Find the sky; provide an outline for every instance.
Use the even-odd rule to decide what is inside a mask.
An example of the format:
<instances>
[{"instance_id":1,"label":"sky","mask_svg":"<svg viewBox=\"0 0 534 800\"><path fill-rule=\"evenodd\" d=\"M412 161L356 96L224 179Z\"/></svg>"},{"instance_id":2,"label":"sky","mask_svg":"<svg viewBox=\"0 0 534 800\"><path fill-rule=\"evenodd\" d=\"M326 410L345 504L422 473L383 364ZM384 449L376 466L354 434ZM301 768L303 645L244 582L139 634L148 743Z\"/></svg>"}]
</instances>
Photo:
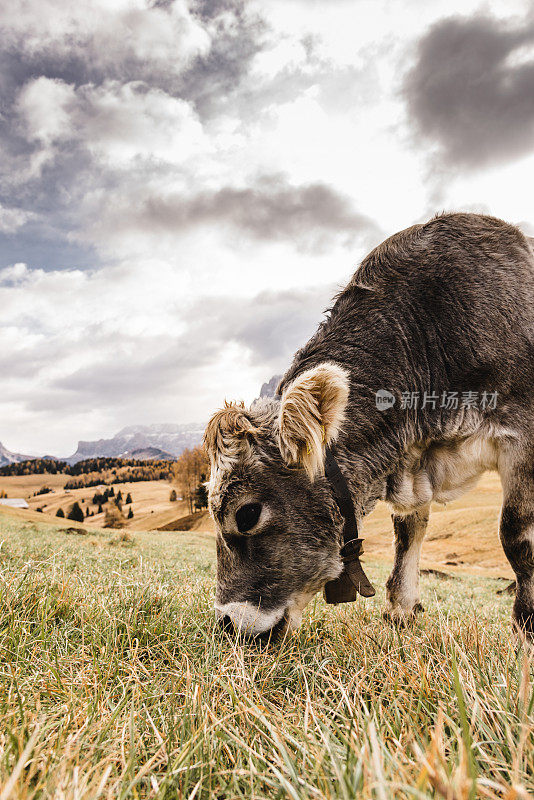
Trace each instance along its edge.
<instances>
[{"instance_id":1,"label":"sky","mask_svg":"<svg viewBox=\"0 0 534 800\"><path fill-rule=\"evenodd\" d=\"M534 13L531 0L321 0L20 0L16 3L0 2L0 442L18 453L68 455L75 451L77 440L106 437L131 424L203 422L225 398L253 400L263 382L287 368L294 352L312 335L333 295L343 286L365 254L388 235L445 210L476 211L500 216L534 234Z\"/></svg>"}]
</instances>

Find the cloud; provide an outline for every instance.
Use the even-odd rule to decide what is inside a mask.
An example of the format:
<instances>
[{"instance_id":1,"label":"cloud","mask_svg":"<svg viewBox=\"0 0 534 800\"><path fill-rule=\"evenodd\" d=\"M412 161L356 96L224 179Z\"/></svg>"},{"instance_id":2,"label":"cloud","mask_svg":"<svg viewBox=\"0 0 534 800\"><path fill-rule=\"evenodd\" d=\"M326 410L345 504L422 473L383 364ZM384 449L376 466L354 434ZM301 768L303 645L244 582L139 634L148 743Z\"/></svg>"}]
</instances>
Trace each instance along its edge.
<instances>
[{"instance_id":1,"label":"cloud","mask_svg":"<svg viewBox=\"0 0 534 800\"><path fill-rule=\"evenodd\" d=\"M134 209L131 205L114 213L104 223L115 230L122 225L154 232L158 231L175 233L199 226L224 225L250 238L267 242L289 241L302 250L321 252L336 239L341 239L343 246L350 247L357 240L364 241L377 238L379 227L365 215L355 210L349 198L327 185L319 182L297 186L290 184L284 176L276 175L259 177L253 185L239 188L231 187L189 195L150 196Z\"/></svg>"},{"instance_id":2,"label":"cloud","mask_svg":"<svg viewBox=\"0 0 534 800\"><path fill-rule=\"evenodd\" d=\"M27 83L21 91L17 102L19 113L25 123L27 137L42 144L48 151L40 159L40 168L61 149L65 141L77 142L95 156L115 168L120 168L126 163L139 157L155 161L160 160L185 162L203 147L203 129L189 103L139 82L122 83L109 81L98 87L90 84L77 88L62 81L42 76Z\"/></svg>"},{"instance_id":3,"label":"cloud","mask_svg":"<svg viewBox=\"0 0 534 800\"><path fill-rule=\"evenodd\" d=\"M513 25L489 16L474 16L470 18L452 18L437 22L419 42L416 63L406 76L403 89L409 116L420 138L430 140L438 144L440 160L447 166L472 169L518 158L534 150L534 22L526 20L520 25Z\"/></svg>"},{"instance_id":4,"label":"cloud","mask_svg":"<svg viewBox=\"0 0 534 800\"><path fill-rule=\"evenodd\" d=\"M3 206L0 202L0 234L11 234L17 231L32 217L31 213L19 208L11 207L11 208Z\"/></svg>"},{"instance_id":5,"label":"cloud","mask_svg":"<svg viewBox=\"0 0 534 800\"><path fill-rule=\"evenodd\" d=\"M183 0L177 0L164 6L137 0L117 0L113 4L102 0L81 0L74 5L67 0L27 0L22 5L6 7L3 11L1 29L7 65L11 65L11 69L3 78L5 84L14 79L19 86L22 78L27 78L37 73L78 85L91 82L98 83L106 79L143 80L147 75L146 70L164 80L181 73L196 57L210 50L210 36L202 22L194 15ZM24 54L24 59L17 59L16 52Z\"/></svg>"},{"instance_id":6,"label":"cloud","mask_svg":"<svg viewBox=\"0 0 534 800\"><path fill-rule=\"evenodd\" d=\"M260 16L249 9L249 2L187 2L183 0L155 3L144 0L119 0L111 4L103 0L82 0L74 6L66 0L26 0L22 9L5 9L0 27L3 43L0 59L1 74L0 81L5 101L10 99L22 85L39 75L77 87L89 84L99 86L107 81L140 82L173 96L192 101L205 113L217 107L248 73L249 62L262 46L264 25Z\"/></svg>"},{"instance_id":7,"label":"cloud","mask_svg":"<svg viewBox=\"0 0 534 800\"><path fill-rule=\"evenodd\" d=\"M255 397L266 376L284 369L296 349L313 333L336 287L331 285L312 288L264 292L242 299L234 295L201 297L185 302L179 287L168 280L171 273L161 270L155 282L149 267L145 272L103 269L90 273L77 270L48 272L17 264L0 271L0 303L3 309L0 324L0 371L2 375L2 408L12 425L29 426L27 440L46 442L51 428L58 443L53 447L43 445L43 449L65 453L75 446L74 438L111 433L125 421L133 423L145 419L149 408L150 420L203 419L225 395ZM44 427L41 432L30 427Z\"/></svg>"},{"instance_id":8,"label":"cloud","mask_svg":"<svg viewBox=\"0 0 534 800\"><path fill-rule=\"evenodd\" d=\"M113 332L115 353L122 352L118 363L114 358L98 359L89 367L84 366L54 380L52 388L75 393L78 401L90 405L98 398L115 402L120 397L140 397L153 396L173 385L176 380L191 382L191 374L200 368L212 366L220 360L224 350L238 345L243 363L260 364L266 369L281 369L287 364L297 348L304 344L319 324L322 312L338 287L331 285L276 292L261 292L254 297L243 300L228 296L214 298L206 297L194 303L182 311L183 331L170 337L156 336L143 356L135 347L128 354L124 348L125 341L132 345L135 340L117 331ZM102 336L95 332L98 342L102 343Z\"/></svg>"}]
</instances>

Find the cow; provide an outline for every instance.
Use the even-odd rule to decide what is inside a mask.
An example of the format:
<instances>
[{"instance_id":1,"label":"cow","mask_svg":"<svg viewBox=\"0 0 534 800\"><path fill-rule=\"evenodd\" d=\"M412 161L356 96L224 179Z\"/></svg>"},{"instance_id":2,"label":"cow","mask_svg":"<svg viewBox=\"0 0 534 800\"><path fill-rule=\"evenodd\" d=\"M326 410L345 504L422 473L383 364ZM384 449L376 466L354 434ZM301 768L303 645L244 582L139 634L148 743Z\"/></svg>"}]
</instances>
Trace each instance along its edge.
<instances>
[{"instance_id":1,"label":"cow","mask_svg":"<svg viewBox=\"0 0 534 800\"><path fill-rule=\"evenodd\" d=\"M499 539L516 576L514 623L530 637L534 636L534 250L531 241L517 228L493 217L464 213L447 213L397 233L375 248L362 262L307 344L298 351L280 383L276 397L257 401L247 408L241 403L228 403L212 417L205 431L205 445L210 458L209 507L216 525L217 562L216 613L223 623L251 636L270 636L299 627L305 606L320 589L334 585L343 573L343 513L325 468L325 454L331 451L359 522L381 499L391 505L394 536L394 566L386 584L386 615L395 622L407 622L421 607L419 593L419 557L432 502L447 503L472 487L485 470L498 470L504 490Z\"/></svg>"}]
</instances>

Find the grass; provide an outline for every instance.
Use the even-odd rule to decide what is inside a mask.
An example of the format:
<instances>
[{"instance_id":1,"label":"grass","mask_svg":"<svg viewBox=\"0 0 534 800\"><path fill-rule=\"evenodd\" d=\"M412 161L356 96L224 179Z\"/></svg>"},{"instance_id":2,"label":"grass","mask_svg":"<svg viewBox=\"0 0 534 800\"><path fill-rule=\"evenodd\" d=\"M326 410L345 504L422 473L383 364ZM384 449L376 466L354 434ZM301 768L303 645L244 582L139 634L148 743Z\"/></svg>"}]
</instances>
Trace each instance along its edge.
<instances>
[{"instance_id":1,"label":"grass","mask_svg":"<svg viewBox=\"0 0 534 800\"><path fill-rule=\"evenodd\" d=\"M525 798L532 789L534 754L534 696L527 658L510 631L511 597L495 594L504 582L480 577L444 580L425 576L421 583L426 612L413 626L399 631L381 619L382 589L374 600L343 607L326 607L320 597L311 604L299 633L280 644L244 646L215 627L212 611L214 584L214 540L209 534L121 534L91 530L86 536L70 535L52 525L24 523L7 517L0 519L0 798L94 799L99 798L377 798ZM383 588L387 566L366 561L370 576Z\"/></svg>"},{"instance_id":2,"label":"grass","mask_svg":"<svg viewBox=\"0 0 534 800\"><path fill-rule=\"evenodd\" d=\"M92 499L97 491L97 487L88 487L64 491L65 484L78 477L62 474L51 475L47 473L18 476L0 476L0 490L6 491L8 498L23 498L27 500L31 511L26 513L29 519L38 508L44 508L44 522L51 517L55 519L56 511L61 507L66 516L74 501L78 501L85 512L87 508L95 515L86 519L85 524L99 528L103 527L105 513L98 514L98 506L92 503ZM122 491L123 502L130 493L134 502L131 505L135 517L125 520L129 530L145 530L154 529L189 514L187 503L182 501L170 502L171 491L177 488L167 481L153 481L127 482L113 485L115 492ZM35 492L45 485L54 490L49 493L35 496ZM100 475L102 484L111 476L108 472ZM123 504L123 509L126 513L130 507Z\"/></svg>"}]
</instances>

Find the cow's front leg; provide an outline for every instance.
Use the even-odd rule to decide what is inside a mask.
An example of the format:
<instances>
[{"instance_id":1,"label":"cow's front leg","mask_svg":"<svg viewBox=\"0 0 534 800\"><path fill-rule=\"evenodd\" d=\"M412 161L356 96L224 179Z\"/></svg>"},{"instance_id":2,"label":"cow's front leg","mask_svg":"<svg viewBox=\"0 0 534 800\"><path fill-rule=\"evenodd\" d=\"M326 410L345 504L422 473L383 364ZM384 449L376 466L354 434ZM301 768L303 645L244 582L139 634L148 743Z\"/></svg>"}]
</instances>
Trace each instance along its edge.
<instances>
[{"instance_id":1,"label":"cow's front leg","mask_svg":"<svg viewBox=\"0 0 534 800\"><path fill-rule=\"evenodd\" d=\"M422 609L419 599L419 564L421 544L425 535L429 516L429 504L406 516L392 515L395 538L395 555L393 569L386 583L386 593L387 603L385 617L395 621L402 621L413 616L416 612Z\"/></svg>"}]
</instances>

